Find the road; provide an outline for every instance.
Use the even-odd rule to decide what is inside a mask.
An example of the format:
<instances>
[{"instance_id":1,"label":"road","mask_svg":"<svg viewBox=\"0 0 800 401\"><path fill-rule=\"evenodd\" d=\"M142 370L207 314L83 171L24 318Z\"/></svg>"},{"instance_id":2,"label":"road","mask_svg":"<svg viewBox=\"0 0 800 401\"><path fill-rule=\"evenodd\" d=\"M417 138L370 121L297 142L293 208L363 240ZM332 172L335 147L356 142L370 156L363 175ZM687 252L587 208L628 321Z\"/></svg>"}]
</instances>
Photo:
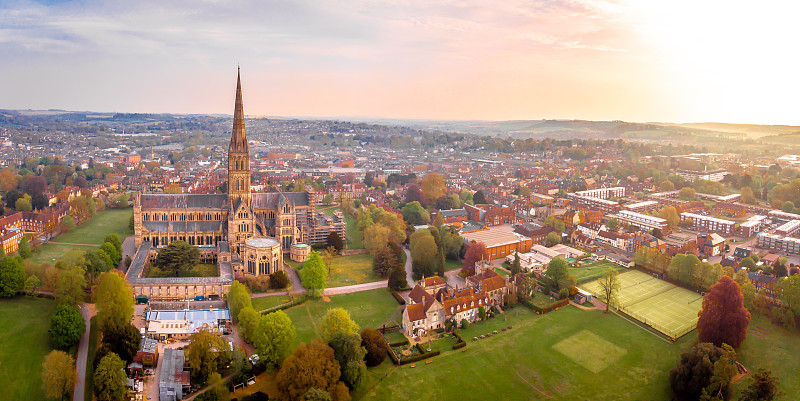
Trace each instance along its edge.
<instances>
[{"instance_id":1,"label":"road","mask_svg":"<svg viewBox=\"0 0 800 401\"><path fill-rule=\"evenodd\" d=\"M364 291L381 288L386 288L388 285L388 281L378 281L376 282L372 282L340 287L327 288L323 291L325 295L334 295L350 293Z\"/></svg>"},{"instance_id":2,"label":"road","mask_svg":"<svg viewBox=\"0 0 800 401\"><path fill-rule=\"evenodd\" d=\"M94 304L84 304L81 308L81 313L86 325L86 330L80 340L77 350L76 366L77 370L77 377L73 394L73 401L83 401L85 396L85 380L91 324L91 317L95 316Z\"/></svg>"}]
</instances>

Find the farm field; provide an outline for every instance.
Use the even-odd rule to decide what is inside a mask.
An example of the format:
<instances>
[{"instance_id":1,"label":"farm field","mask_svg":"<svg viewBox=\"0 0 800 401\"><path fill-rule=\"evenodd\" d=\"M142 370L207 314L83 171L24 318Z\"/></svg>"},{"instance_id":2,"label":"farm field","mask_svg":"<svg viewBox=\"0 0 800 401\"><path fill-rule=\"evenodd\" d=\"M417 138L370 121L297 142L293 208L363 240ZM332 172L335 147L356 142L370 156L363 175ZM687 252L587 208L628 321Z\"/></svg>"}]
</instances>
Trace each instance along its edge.
<instances>
[{"instance_id":1,"label":"farm field","mask_svg":"<svg viewBox=\"0 0 800 401\"><path fill-rule=\"evenodd\" d=\"M703 304L700 295L689 290L679 287L636 270L631 270L618 275L621 286L618 297L617 305L622 311L636 319L673 338L679 337L696 327L697 315ZM596 296L601 293L600 281L594 281L580 285L580 287Z\"/></svg>"},{"instance_id":2,"label":"farm field","mask_svg":"<svg viewBox=\"0 0 800 401\"><path fill-rule=\"evenodd\" d=\"M2 399L13 401L41 400L45 399L41 378L41 368L45 357L52 349L49 343L49 336L47 332L50 318L55 309L56 304L54 300L19 297L0 300L0 313L3 329L0 335L0 383L3 383Z\"/></svg>"},{"instance_id":3,"label":"farm field","mask_svg":"<svg viewBox=\"0 0 800 401\"><path fill-rule=\"evenodd\" d=\"M108 234L115 233L119 236L121 241L135 233L127 227L133 209L108 209L93 216L87 221L73 230L50 239L51 242L75 244L101 245L103 240ZM96 250L96 247L47 243L34 250L31 259L37 263L47 262L53 263L57 260L66 252L73 249Z\"/></svg>"}]
</instances>

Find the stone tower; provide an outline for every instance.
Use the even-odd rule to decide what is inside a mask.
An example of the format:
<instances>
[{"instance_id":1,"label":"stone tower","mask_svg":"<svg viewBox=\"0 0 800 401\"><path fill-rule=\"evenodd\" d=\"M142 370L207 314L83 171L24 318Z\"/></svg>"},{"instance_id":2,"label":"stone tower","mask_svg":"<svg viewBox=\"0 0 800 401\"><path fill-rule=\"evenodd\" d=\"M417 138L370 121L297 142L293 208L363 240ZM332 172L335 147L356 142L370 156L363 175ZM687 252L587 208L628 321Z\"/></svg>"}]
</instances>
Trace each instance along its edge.
<instances>
[{"instance_id":1,"label":"stone tower","mask_svg":"<svg viewBox=\"0 0 800 401\"><path fill-rule=\"evenodd\" d=\"M228 192L230 205L234 207L238 198L249 207L251 203L250 185L251 181L250 156L249 147L246 139L242 98L240 74L237 70L237 83L234 116L231 140L229 145L228 162Z\"/></svg>"}]
</instances>

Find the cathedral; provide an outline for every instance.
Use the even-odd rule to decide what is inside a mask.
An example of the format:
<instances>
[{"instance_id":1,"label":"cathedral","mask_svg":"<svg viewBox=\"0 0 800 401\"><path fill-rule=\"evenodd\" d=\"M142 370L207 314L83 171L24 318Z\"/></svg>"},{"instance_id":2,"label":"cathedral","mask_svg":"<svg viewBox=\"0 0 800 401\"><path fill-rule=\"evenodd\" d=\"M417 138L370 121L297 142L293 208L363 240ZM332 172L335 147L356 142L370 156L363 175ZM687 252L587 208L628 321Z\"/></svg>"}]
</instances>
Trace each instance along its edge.
<instances>
[{"instance_id":1,"label":"cathedral","mask_svg":"<svg viewBox=\"0 0 800 401\"><path fill-rule=\"evenodd\" d=\"M199 249L203 263L230 263L233 272L257 276L270 274L283 268L283 256L291 251L293 255L307 252L308 245L324 241L332 230L345 239L345 224L340 212L333 216L326 216L321 212L315 212L314 190L308 187L305 192L283 192L251 193L251 157L245 129L240 73L238 73L232 134L228 154L228 194L138 194L134 206L135 243L137 248L144 244L150 249L150 259L154 259L157 250L176 240L185 241Z\"/></svg>"}]
</instances>

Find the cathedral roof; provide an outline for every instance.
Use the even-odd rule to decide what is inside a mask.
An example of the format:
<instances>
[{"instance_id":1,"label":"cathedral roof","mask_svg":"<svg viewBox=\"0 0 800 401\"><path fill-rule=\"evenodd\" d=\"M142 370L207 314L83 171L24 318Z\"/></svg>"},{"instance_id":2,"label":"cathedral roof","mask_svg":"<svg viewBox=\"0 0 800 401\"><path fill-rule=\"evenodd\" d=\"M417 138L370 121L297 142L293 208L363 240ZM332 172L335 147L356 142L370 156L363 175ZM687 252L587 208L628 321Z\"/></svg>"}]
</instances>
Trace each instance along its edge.
<instances>
[{"instance_id":1,"label":"cathedral roof","mask_svg":"<svg viewBox=\"0 0 800 401\"><path fill-rule=\"evenodd\" d=\"M142 209L219 209L224 208L227 202L227 195L223 194L141 194L141 203Z\"/></svg>"},{"instance_id":2,"label":"cathedral roof","mask_svg":"<svg viewBox=\"0 0 800 401\"><path fill-rule=\"evenodd\" d=\"M175 221L173 222L141 222L147 230L151 232L182 232L205 231L207 232L212 231L222 231L222 221Z\"/></svg>"},{"instance_id":3,"label":"cathedral roof","mask_svg":"<svg viewBox=\"0 0 800 401\"><path fill-rule=\"evenodd\" d=\"M296 206L308 206L310 201L307 193L303 192L270 192L268 193L253 193L251 196L253 209L280 209L287 202Z\"/></svg>"}]
</instances>

